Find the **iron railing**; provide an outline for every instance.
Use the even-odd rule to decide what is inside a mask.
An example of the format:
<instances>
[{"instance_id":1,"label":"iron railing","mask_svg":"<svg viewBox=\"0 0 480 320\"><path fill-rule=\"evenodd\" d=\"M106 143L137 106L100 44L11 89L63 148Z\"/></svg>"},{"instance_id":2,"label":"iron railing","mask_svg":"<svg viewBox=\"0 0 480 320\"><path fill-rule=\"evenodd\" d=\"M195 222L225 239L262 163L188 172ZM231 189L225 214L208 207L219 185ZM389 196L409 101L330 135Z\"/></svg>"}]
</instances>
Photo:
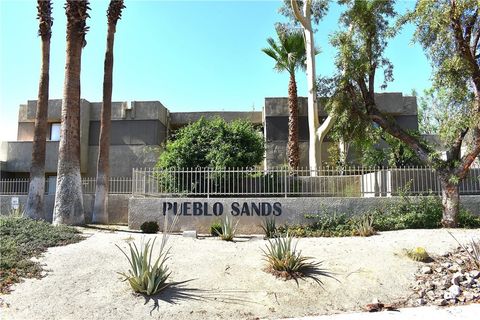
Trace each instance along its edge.
<instances>
[{"instance_id":1,"label":"iron railing","mask_svg":"<svg viewBox=\"0 0 480 320\"><path fill-rule=\"evenodd\" d=\"M4 179L0 180L0 195L24 195L28 194L29 184L29 178L15 178L13 179ZM132 177L110 177L109 182L109 194L132 194ZM82 190L84 194L94 194L95 192L96 177L82 177ZM45 193L54 192L55 188L49 188L52 181L55 185L55 180L46 179L45 184Z\"/></svg>"},{"instance_id":2,"label":"iron railing","mask_svg":"<svg viewBox=\"0 0 480 320\"><path fill-rule=\"evenodd\" d=\"M275 168L267 170L252 168L229 168L223 169L201 168L180 168L162 169L142 168L133 170L132 181L132 191L134 195L168 197L233 197L237 196L246 197L297 197L301 196L314 197L369 197L404 195L421 195L440 194L441 190L440 182L436 171L428 167L408 167L400 168L360 167L336 168L326 167L316 170L306 169L290 170L283 168ZM480 167L470 168L467 178L461 181L459 187L461 195L480 194Z\"/></svg>"}]
</instances>

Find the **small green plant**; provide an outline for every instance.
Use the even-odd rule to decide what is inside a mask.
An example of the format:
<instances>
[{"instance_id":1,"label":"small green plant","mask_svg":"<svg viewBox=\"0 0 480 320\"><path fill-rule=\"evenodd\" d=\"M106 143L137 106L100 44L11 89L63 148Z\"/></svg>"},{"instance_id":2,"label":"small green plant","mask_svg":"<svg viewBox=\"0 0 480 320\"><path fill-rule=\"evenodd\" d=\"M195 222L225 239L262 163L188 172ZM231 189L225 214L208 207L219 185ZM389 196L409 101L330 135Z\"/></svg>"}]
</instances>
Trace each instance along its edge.
<instances>
[{"instance_id":1,"label":"small green plant","mask_svg":"<svg viewBox=\"0 0 480 320\"><path fill-rule=\"evenodd\" d=\"M272 238L276 236L277 232L276 222L274 217L270 218L265 218L261 226L267 238Z\"/></svg>"},{"instance_id":2,"label":"small green plant","mask_svg":"<svg viewBox=\"0 0 480 320\"><path fill-rule=\"evenodd\" d=\"M155 221L145 221L140 227L143 233L152 234L157 233L159 230L159 226L157 222Z\"/></svg>"},{"instance_id":3,"label":"small green plant","mask_svg":"<svg viewBox=\"0 0 480 320\"><path fill-rule=\"evenodd\" d=\"M359 236L366 237L376 234L376 232L374 228L373 227L373 216L369 214L365 214L354 220L354 234Z\"/></svg>"},{"instance_id":4,"label":"small green plant","mask_svg":"<svg viewBox=\"0 0 480 320\"><path fill-rule=\"evenodd\" d=\"M236 233L236 229L239 221L235 222L234 222L232 217L231 216L227 214L223 220L221 222L221 233L217 233L218 236L223 240L228 241L232 241Z\"/></svg>"},{"instance_id":5,"label":"small green plant","mask_svg":"<svg viewBox=\"0 0 480 320\"><path fill-rule=\"evenodd\" d=\"M24 206L20 204L15 208L11 208L9 211L9 215L13 217L24 217L25 215L25 213Z\"/></svg>"},{"instance_id":6,"label":"small green plant","mask_svg":"<svg viewBox=\"0 0 480 320\"><path fill-rule=\"evenodd\" d=\"M212 223L210 227L210 234L213 236L218 236L222 234L222 225L220 220L217 220Z\"/></svg>"},{"instance_id":7,"label":"small green plant","mask_svg":"<svg viewBox=\"0 0 480 320\"><path fill-rule=\"evenodd\" d=\"M130 256L119 246L116 244L117 248L124 254L130 264L130 268L127 273L123 272L117 272L124 277L123 281L127 281L135 292L147 295L148 296L157 294L170 285L166 282L171 274L166 264L169 257L170 248L166 248L169 236L178 220L178 215L175 216L170 227L168 221L168 217L166 214L164 221L164 229L162 232L162 238L159 250L155 257L153 252L156 239L156 236L151 243L151 238L145 243L141 242L139 247L134 243L128 243Z\"/></svg>"},{"instance_id":8,"label":"small green plant","mask_svg":"<svg viewBox=\"0 0 480 320\"><path fill-rule=\"evenodd\" d=\"M55 226L44 221L40 221L15 215L0 215L0 294L4 294L9 293L11 285L22 281L22 278L41 278L43 269L41 264L31 258L38 257L50 247L57 246L61 246L78 242L84 239L80 232L74 228L61 225Z\"/></svg>"},{"instance_id":9,"label":"small green plant","mask_svg":"<svg viewBox=\"0 0 480 320\"><path fill-rule=\"evenodd\" d=\"M333 277L330 273L324 270L319 269L318 267L321 263L309 261L313 258L303 256L301 252L297 248L298 240L294 245L292 242L293 238L287 234L285 236L269 239L266 246L266 250L262 249L263 254L267 264L267 271L278 277L281 277L285 279L294 279L306 276L309 271L313 271L315 275L314 279L321 284L317 277L322 276Z\"/></svg>"},{"instance_id":10,"label":"small green plant","mask_svg":"<svg viewBox=\"0 0 480 320\"><path fill-rule=\"evenodd\" d=\"M136 292L148 295L153 295L164 289L168 286L167 280L170 275L169 269L166 265L169 251L165 249L165 243L162 241L158 255L153 265L151 263L153 255L154 244L156 239L155 238L151 244L149 239L145 244L140 244L140 251L135 243L128 243L130 251L130 257L126 254L124 250L117 246L122 252L128 260L131 267L128 273L118 273L124 277L124 281L128 281L133 290Z\"/></svg>"},{"instance_id":11,"label":"small green plant","mask_svg":"<svg viewBox=\"0 0 480 320\"><path fill-rule=\"evenodd\" d=\"M415 261L424 262L430 262L433 260L429 255L426 250L422 247L417 247L411 250L405 249L405 254L411 259Z\"/></svg>"}]
</instances>

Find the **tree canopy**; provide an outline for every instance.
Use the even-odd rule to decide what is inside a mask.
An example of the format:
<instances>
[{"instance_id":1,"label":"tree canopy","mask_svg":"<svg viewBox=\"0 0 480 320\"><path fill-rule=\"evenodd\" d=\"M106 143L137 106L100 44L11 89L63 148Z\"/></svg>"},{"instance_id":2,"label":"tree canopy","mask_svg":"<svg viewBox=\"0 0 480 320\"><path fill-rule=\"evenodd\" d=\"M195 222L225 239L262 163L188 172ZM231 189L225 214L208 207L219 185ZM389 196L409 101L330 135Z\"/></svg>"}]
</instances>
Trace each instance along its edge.
<instances>
[{"instance_id":1,"label":"tree canopy","mask_svg":"<svg viewBox=\"0 0 480 320\"><path fill-rule=\"evenodd\" d=\"M215 168L250 167L257 165L263 160L264 154L264 145L263 138L259 132L254 128L252 124L244 120L236 120L229 123L218 117L211 119L202 118L178 130L171 139L166 144L165 151L161 154L157 163L157 167L166 168L184 168L207 167Z\"/></svg>"}]
</instances>

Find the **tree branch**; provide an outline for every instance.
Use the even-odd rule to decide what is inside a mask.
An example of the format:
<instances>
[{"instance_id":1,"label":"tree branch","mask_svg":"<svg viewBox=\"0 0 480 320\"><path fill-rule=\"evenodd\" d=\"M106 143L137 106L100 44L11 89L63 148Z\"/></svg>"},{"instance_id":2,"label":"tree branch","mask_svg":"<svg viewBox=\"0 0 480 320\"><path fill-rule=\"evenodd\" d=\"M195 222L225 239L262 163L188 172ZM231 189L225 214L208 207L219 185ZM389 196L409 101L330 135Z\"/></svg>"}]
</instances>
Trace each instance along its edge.
<instances>
[{"instance_id":1,"label":"tree branch","mask_svg":"<svg viewBox=\"0 0 480 320\"><path fill-rule=\"evenodd\" d=\"M295 17L305 29L309 29L310 27L310 22L308 21L304 15L302 15L298 7L298 4L296 0L291 0L291 4L293 11Z\"/></svg>"},{"instance_id":2,"label":"tree branch","mask_svg":"<svg viewBox=\"0 0 480 320\"><path fill-rule=\"evenodd\" d=\"M474 136L472 145L473 147L471 151L462 157L460 166L457 170L457 173L460 179L466 178L465 177L471 165L475 160L476 158L480 153L480 128L476 127L474 130Z\"/></svg>"},{"instance_id":3,"label":"tree branch","mask_svg":"<svg viewBox=\"0 0 480 320\"><path fill-rule=\"evenodd\" d=\"M324 142L323 141L325 137L328 133L331 128L333 127L335 118L333 115L328 115L328 116L319 128L318 127L317 133L317 137L320 142Z\"/></svg>"}]
</instances>

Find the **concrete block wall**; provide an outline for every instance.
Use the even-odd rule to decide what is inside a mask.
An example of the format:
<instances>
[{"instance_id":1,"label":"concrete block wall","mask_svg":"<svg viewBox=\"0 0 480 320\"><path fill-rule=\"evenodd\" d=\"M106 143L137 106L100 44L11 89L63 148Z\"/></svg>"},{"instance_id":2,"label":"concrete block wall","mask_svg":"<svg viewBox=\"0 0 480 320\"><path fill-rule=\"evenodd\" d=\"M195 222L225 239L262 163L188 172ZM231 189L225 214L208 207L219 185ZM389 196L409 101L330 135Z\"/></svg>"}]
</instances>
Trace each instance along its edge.
<instances>
[{"instance_id":1,"label":"concrete block wall","mask_svg":"<svg viewBox=\"0 0 480 320\"><path fill-rule=\"evenodd\" d=\"M239 220L237 229L239 233L246 234L262 233L261 225L266 217L275 217L277 225L288 224L301 224L312 223L304 215L309 214L322 214L326 212L330 213L361 214L384 206L389 203L401 201L400 197L357 198L321 197L274 198L153 198L133 197L129 199L128 224L130 229L139 229L141 224L146 221L157 221L162 228L165 217L164 212L172 221L174 213L180 216L176 226L175 231L195 230L200 233L209 233L211 224L215 221L222 219L227 215L231 215L235 221ZM480 215L480 196L461 196L461 205L476 215ZM413 202L418 198L412 198Z\"/></svg>"},{"instance_id":2,"label":"concrete block wall","mask_svg":"<svg viewBox=\"0 0 480 320\"><path fill-rule=\"evenodd\" d=\"M109 224L127 224L128 220L128 203L130 195L126 194L117 194L113 195L109 195ZM6 215L10 213L11 207L11 199L15 197L19 199L19 204L23 207L25 207L27 199L27 195L0 195L0 215ZM94 195L88 194L83 196L85 218L87 223L91 223L92 219L93 206L94 202ZM46 221L51 222L52 220L55 195L46 195L44 199L45 205Z\"/></svg>"}]
</instances>

